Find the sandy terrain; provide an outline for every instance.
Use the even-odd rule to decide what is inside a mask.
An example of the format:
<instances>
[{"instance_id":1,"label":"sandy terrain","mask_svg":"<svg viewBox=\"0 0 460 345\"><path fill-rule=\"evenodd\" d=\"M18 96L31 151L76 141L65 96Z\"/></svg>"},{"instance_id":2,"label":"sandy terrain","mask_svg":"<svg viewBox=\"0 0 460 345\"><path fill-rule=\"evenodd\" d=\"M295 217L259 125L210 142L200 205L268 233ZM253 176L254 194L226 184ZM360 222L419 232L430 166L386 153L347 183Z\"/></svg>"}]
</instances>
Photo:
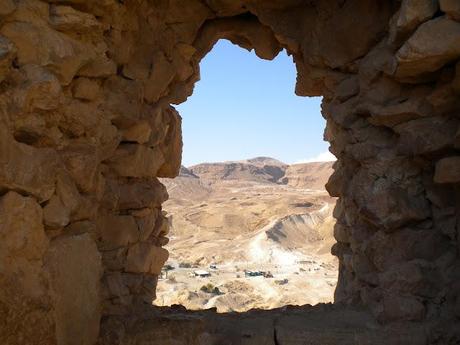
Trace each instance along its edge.
<instances>
[{"instance_id":1,"label":"sandy terrain","mask_svg":"<svg viewBox=\"0 0 460 345\"><path fill-rule=\"evenodd\" d=\"M273 308L288 304L298 305L332 301L337 278L337 261L330 253L330 247L334 243L332 232L334 221L331 215L335 200L322 188L331 171L331 163L316 164L290 167L274 160L266 161L260 158L253 162L249 161L199 165L182 171L181 176L173 180L164 180L171 198L165 205L165 210L169 213L172 226L168 248L172 254L167 264L173 267L158 283L156 305L181 304L191 309L198 309L216 307L219 312L233 311L243 311L253 308ZM270 272L273 277L245 277L245 270ZM209 277L193 277L193 271L204 270L210 273ZM295 171L295 186L289 185L288 171ZM312 185L314 189L308 189L309 180Z\"/></svg>"}]
</instances>

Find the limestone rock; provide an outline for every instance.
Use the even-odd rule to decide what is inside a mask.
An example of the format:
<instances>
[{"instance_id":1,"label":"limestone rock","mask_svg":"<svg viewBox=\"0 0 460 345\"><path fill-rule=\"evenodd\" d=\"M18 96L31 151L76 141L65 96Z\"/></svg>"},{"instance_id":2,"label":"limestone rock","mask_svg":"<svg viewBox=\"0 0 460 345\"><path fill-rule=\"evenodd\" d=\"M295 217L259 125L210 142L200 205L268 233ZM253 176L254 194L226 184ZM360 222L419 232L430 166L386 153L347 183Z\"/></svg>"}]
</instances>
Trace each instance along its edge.
<instances>
[{"instance_id":1,"label":"limestone rock","mask_svg":"<svg viewBox=\"0 0 460 345\"><path fill-rule=\"evenodd\" d=\"M13 12L16 8L17 5L16 4L13 0L5 0L1 2L0 7L0 18L8 15Z\"/></svg>"},{"instance_id":2,"label":"limestone rock","mask_svg":"<svg viewBox=\"0 0 460 345\"><path fill-rule=\"evenodd\" d=\"M245 12L244 1L242 0L206 0L206 2L211 9L216 12L220 16L232 16L240 14Z\"/></svg>"},{"instance_id":3,"label":"limestone rock","mask_svg":"<svg viewBox=\"0 0 460 345\"><path fill-rule=\"evenodd\" d=\"M145 83L145 92L144 97L146 101L152 103L156 102L159 98L163 96L166 90L173 79L175 75L175 71L173 66L166 58L164 54L160 53L155 55L151 72L149 78Z\"/></svg>"},{"instance_id":4,"label":"limestone rock","mask_svg":"<svg viewBox=\"0 0 460 345\"><path fill-rule=\"evenodd\" d=\"M79 69L89 62L94 56L94 51L89 47L59 32L53 30L45 26L39 26L25 22L12 22L3 26L0 33L12 41L16 46L18 50L18 63L20 66L28 64L34 64L47 67L56 74L61 84L68 85Z\"/></svg>"},{"instance_id":5,"label":"limestone rock","mask_svg":"<svg viewBox=\"0 0 460 345\"><path fill-rule=\"evenodd\" d=\"M69 174L63 172L58 175L57 179L56 188L56 194L59 198L63 209L69 214L71 220L75 220L75 216L78 212L82 203L82 198L74 181Z\"/></svg>"},{"instance_id":6,"label":"limestone rock","mask_svg":"<svg viewBox=\"0 0 460 345\"><path fill-rule=\"evenodd\" d=\"M47 226L51 228L60 228L64 227L69 224L70 220L70 214L69 210L65 208L61 200L58 196L54 195L47 204L44 208L44 221Z\"/></svg>"},{"instance_id":7,"label":"limestone rock","mask_svg":"<svg viewBox=\"0 0 460 345\"><path fill-rule=\"evenodd\" d=\"M0 83L3 81L7 74L11 66L13 59L14 59L15 49L12 43L6 38L2 36L0 36Z\"/></svg>"},{"instance_id":8,"label":"limestone rock","mask_svg":"<svg viewBox=\"0 0 460 345\"><path fill-rule=\"evenodd\" d=\"M164 162L165 162L164 157L161 151L158 147L150 148L143 145L129 144L121 144L117 150L113 158L110 159L109 164L120 176L131 177L154 177Z\"/></svg>"},{"instance_id":9,"label":"limestone rock","mask_svg":"<svg viewBox=\"0 0 460 345\"><path fill-rule=\"evenodd\" d=\"M63 143L61 151L65 153L65 151L77 151L81 155L88 154L88 161L93 160L97 166L99 161L104 160L113 154L120 141L120 135L103 110L99 108L96 102L84 102L76 99L65 105L60 113L60 116L56 119L56 123L62 131L71 137ZM89 138L83 141L82 137Z\"/></svg>"},{"instance_id":10,"label":"limestone rock","mask_svg":"<svg viewBox=\"0 0 460 345\"><path fill-rule=\"evenodd\" d=\"M0 126L0 189L11 189L36 196L40 202L50 199L55 189L56 167L58 166L56 153L52 150L48 149L38 149L31 146L16 142L7 132L5 127Z\"/></svg>"},{"instance_id":11,"label":"limestone rock","mask_svg":"<svg viewBox=\"0 0 460 345\"><path fill-rule=\"evenodd\" d=\"M26 112L32 112L38 110L52 110L58 108L62 94L62 88L57 78L46 69L36 65L25 65L23 69L26 81L22 86L17 96L17 101Z\"/></svg>"},{"instance_id":12,"label":"limestone rock","mask_svg":"<svg viewBox=\"0 0 460 345\"><path fill-rule=\"evenodd\" d=\"M424 343L425 335L439 344L458 343L455 314L459 265L458 188L459 110L460 78L460 26L457 1L412 0L392 1L219 0L135 1L110 0L0 0L0 315L0 343L15 345L30 344L158 343L188 338L183 343L259 342L308 341L314 333L318 343ZM322 113L328 123L325 135L338 159L327 190L340 197L333 215L337 218L335 254L339 257L340 271L336 299L374 309L380 321L399 321L390 327L391 340L374 332L380 327L367 317L357 317L352 324L338 309L339 337L324 333L324 306L319 306L319 320L308 310L286 307L279 313L304 313L306 318L287 317L281 326L257 311L269 328L261 334L258 328L225 321L225 335L198 334L193 316L180 336L176 330L184 328L184 321L174 318L174 326L164 332L164 318L151 327L135 315L113 317L135 309L131 306L151 301L160 269L169 254L163 248L169 227L161 206L169 196L157 176L176 176L181 157L180 116L168 105L185 101L199 78L199 62L219 39L227 39L265 59L273 59L283 47L293 57L297 70L296 94L323 97ZM419 321L427 315L431 325L413 337L400 337L408 324L399 320ZM101 342L96 338L102 305L105 324L114 327ZM281 167L268 167L262 175L279 181ZM44 231L53 241L45 264L41 258L49 245ZM105 273L99 297L102 255ZM200 321L200 332L205 330L208 319Z\"/></svg>"},{"instance_id":13,"label":"limestone rock","mask_svg":"<svg viewBox=\"0 0 460 345\"><path fill-rule=\"evenodd\" d=\"M57 30L62 31L72 31L81 33L100 29L101 25L93 15L84 12L78 11L72 7L69 6L51 5L50 10L50 20L51 26Z\"/></svg>"},{"instance_id":14,"label":"limestone rock","mask_svg":"<svg viewBox=\"0 0 460 345\"><path fill-rule=\"evenodd\" d=\"M393 267L389 270L380 274L379 275L379 281L382 287L387 290L404 294L411 294L423 297L435 297L439 288L439 284L441 281L441 277L431 265L421 260L417 261L413 260Z\"/></svg>"},{"instance_id":15,"label":"limestone rock","mask_svg":"<svg viewBox=\"0 0 460 345\"><path fill-rule=\"evenodd\" d=\"M460 183L460 156L453 156L451 157L447 157L442 159L436 163L436 167L434 179L435 183Z\"/></svg>"},{"instance_id":16,"label":"limestone rock","mask_svg":"<svg viewBox=\"0 0 460 345\"><path fill-rule=\"evenodd\" d=\"M152 64L156 61L154 57L159 55L153 51L152 46L146 45L138 45L137 47L133 47L132 51L128 51L125 53L130 55L122 59L122 61L126 61L121 72L123 75L125 77L132 80L140 80L144 81L148 79L153 67L156 67ZM168 62L171 62L171 58L167 58Z\"/></svg>"},{"instance_id":17,"label":"limestone rock","mask_svg":"<svg viewBox=\"0 0 460 345\"><path fill-rule=\"evenodd\" d=\"M42 210L38 203L31 197L24 197L14 192L9 192L0 199L0 213L1 217L0 228L1 239L0 243L1 247L2 263L7 264L4 260L11 261L20 258L24 258L28 260L40 260L43 256L48 246L48 240L45 234L42 222L43 216ZM8 265L2 265L2 270L9 270Z\"/></svg>"},{"instance_id":18,"label":"limestone rock","mask_svg":"<svg viewBox=\"0 0 460 345\"><path fill-rule=\"evenodd\" d=\"M281 49L279 43L274 36L272 31L268 27L262 26L253 18L239 18L229 19L225 18L215 20L208 23L202 30L199 41L196 43L198 54L203 56L210 51L219 38L227 38L233 43L238 45L245 49L249 50L254 49L257 56L264 59L271 60L277 56Z\"/></svg>"},{"instance_id":19,"label":"limestone rock","mask_svg":"<svg viewBox=\"0 0 460 345\"><path fill-rule=\"evenodd\" d=\"M379 231L370 237L366 234L367 241L364 250L367 255L378 270L383 272L391 269L397 266L401 266L404 261L419 260L433 261L445 254L449 247L449 240L441 233L429 230L405 228L390 234L383 231ZM357 236L359 229L352 229L352 235L351 240L353 241ZM387 251L391 251L393 256L386 256Z\"/></svg>"},{"instance_id":20,"label":"limestone rock","mask_svg":"<svg viewBox=\"0 0 460 345\"><path fill-rule=\"evenodd\" d=\"M117 66L114 61L109 59L105 56L98 56L86 64L78 71L77 75L83 77L106 78L116 74L117 70Z\"/></svg>"},{"instance_id":21,"label":"limestone rock","mask_svg":"<svg viewBox=\"0 0 460 345\"><path fill-rule=\"evenodd\" d=\"M100 85L96 81L85 78L78 78L72 85L73 96L79 99L91 101L96 100L100 95L101 90Z\"/></svg>"},{"instance_id":22,"label":"limestone rock","mask_svg":"<svg viewBox=\"0 0 460 345\"><path fill-rule=\"evenodd\" d=\"M412 321L421 320L424 316L426 311L424 306L418 299L411 297L406 297L395 295L385 295L383 302L383 313L376 316L381 320L389 321L394 320L405 320Z\"/></svg>"},{"instance_id":23,"label":"limestone rock","mask_svg":"<svg viewBox=\"0 0 460 345\"><path fill-rule=\"evenodd\" d=\"M115 272L117 273L112 273L105 276L105 280L106 280L110 295L113 297L128 296L130 292L128 288L124 283L122 275L120 272Z\"/></svg>"},{"instance_id":24,"label":"limestone rock","mask_svg":"<svg viewBox=\"0 0 460 345\"><path fill-rule=\"evenodd\" d=\"M84 192L88 192L93 191L96 186L99 158L94 145L75 142L77 143L72 143L65 147L60 153L66 168L80 190Z\"/></svg>"},{"instance_id":25,"label":"limestone rock","mask_svg":"<svg viewBox=\"0 0 460 345\"><path fill-rule=\"evenodd\" d=\"M312 27L309 37L302 35L302 53L305 57L305 62L318 67L327 66L334 70L339 66L349 64L367 54L371 48L377 44L383 32L387 30L388 23L392 13L390 3L383 2L353 1L342 4L343 6L333 2L319 2L314 11L310 17L304 17L300 20L313 21L313 23L305 26L314 25L314 30ZM361 19L353 24L350 28L349 19L358 15ZM340 6L340 11L333 10Z\"/></svg>"},{"instance_id":26,"label":"limestone rock","mask_svg":"<svg viewBox=\"0 0 460 345\"><path fill-rule=\"evenodd\" d=\"M172 178L178 176L181 165L182 151L182 139L181 118L177 112L173 109L169 109L168 114L168 131L164 140L162 144L162 150L165 162L159 169L157 175L159 177L168 177Z\"/></svg>"},{"instance_id":27,"label":"limestone rock","mask_svg":"<svg viewBox=\"0 0 460 345\"><path fill-rule=\"evenodd\" d=\"M168 258L169 254L167 250L147 243L142 242L133 246L129 248L128 254L127 261L125 269L127 272L140 273L148 273L152 274L159 275L164 264Z\"/></svg>"},{"instance_id":28,"label":"limestone rock","mask_svg":"<svg viewBox=\"0 0 460 345\"><path fill-rule=\"evenodd\" d=\"M147 209L136 210L131 213L135 218L139 230L140 240L143 241L147 241L150 236L154 230L155 225L159 216L159 212L157 209L151 210L153 209Z\"/></svg>"},{"instance_id":29,"label":"limestone rock","mask_svg":"<svg viewBox=\"0 0 460 345\"><path fill-rule=\"evenodd\" d=\"M360 106L360 110L369 112L371 115L370 121L372 124L390 126L390 127L416 119L430 116L432 113L432 106L427 102L426 97L422 92L420 95L414 95L410 98L406 100L383 105L375 104L363 104Z\"/></svg>"},{"instance_id":30,"label":"limestone rock","mask_svg":"<svg viewBox=\"0 0 460 345\"><path fill-rule=\"evenodd\" d=\"M139 121L139 122L122 131L122 140L128 142L136 142L140 144L144 144L149 141L152 133L152 129L150 125L147 121Z\"/></svg>"},{"instance_id":31,"label":"limestone rock","mask_svg":"<svg viewBox=\"0 0 460 345\"><path fill-rule=\"evenodd\" d=\"M49 140L52 142L56 142L60 136L60 134L56 128L53 128L49 130L46 127L46 121L42 117L38 117L33 114L28 114L14 121L14 131L13 135L15 139L19 142L30 145L34 145L43 140Z\"/></svg>"},{"instance_id":32,"label":"limestone rock","mask_svg":"<svg viewBox=\"0 0 460 345\"><path fill-rule=\"evenodd\" d=\"M55 309L56 337L58 344L81 345L91 345L95 343L98 337L101 312L100 282L102 273L101 258L94 241L88 234L60 238L53 241L47 254L46 263L46 268L50 275L50 280Z\"/></svg>"},{"instance_id":33,"label":"limestone rock","mask_svg":"<svg viewBox=\"0 0 460 345\"><path fill-rule=\"evenodd\" d=\"M415 29L422 23L429 19L431 19L438 9L438 4L437 0L403 0L400 9L393 20L394 22L390 30L390 41L395 42Z\"/></svg>"},{"instance_id":34,"label":"limestone rock","mask_svg":"<svg viewBox=\"0 0 460 345\"><path fill-rule=\"evenodd\" d=\"M165 186L160 183L157 179L142 181L136 180L121 181L107 180L104 198L104 205L110 209L120 209L118 210L153 208L159 207L162 203L168 199L168 195Z\"/></svg>"},{"instance_id":35,"label":"limestone rock","mask_svg":"<svg viewBox=\"0 0 460 345\"><path fill-rule=\"evenodd\" d=\"M382 176L378 177L371 172L359 171L353 178L350 186L356 202L360 210L359 212L370 222L377 226L381 226L389 231L393 229L414 221L419 221L429 217L430 211L427 202L422 194L416 193L416 185L414 184L409 188L402 188L402 186L394 182L392 176Z\"/></svg>"},{"instance_id":36,"label":"limestone rock","mask_svg":"<svg viewBox=\"0 0 460 345\"><path fill-rule=\"evenodd\" d=\"M417 30L409 39L398 51L396 55L397 68L395 74L396 77L401 78L412 77L433 72L444 66L445 64L460 58L460 23L444 17L440 17L424 23Z\"/></svg>"},{"instance_id":37,"label":"limestone rock","mask_svg":"<svg viewBox=\"0 0 460 345\"><path fill-rule=\"evenodd\" d=\"M407 154L418 155L431 153L445 149L453 146L456 132L458 125L456 120L451 120L441 117L428 117L414 120L402 123L394 127L395 132L400 135L399 144L398 142L399 151Z\"/></svg>"},{"instance_id":38,"label":"limestone rock","mask_svg":"<svg viewBox=\"0 0 460 345\"><path fill-rule=\"evenodd\" d=\"M155 225L154 231L152 234L153 236L158 238L163 237L164 237L169 233L170 229L170 223L168 218L166 218L166 213L162 212L164 214L162 214L158 217L156 222Z\"/></svg>"},{"instance_id":39,"label":"limestone rock","mask_svg":"<svg viewBox=\"0 0 460 345\"><path fill-rule=\"evenodd\" d=\"M14 192L9 192L0 198L0 307L3 315L0 327L0 339L4 344L20 345L24 339L32 339L35 344L46 344L55 343L54 336L54 322L52 314L48 311L52 308L48 295L47 280L43 272L43 257L48 247L48 241L42 222L42 209L34 198L22 196Z\"/></svg>"},{"instance_id":40,"label":"limestone rock","mask_svg":"<svg viewBox=\"0 0 460 345\"><path fill-rule=\"evenodd\" d=\"M117 76L113 76L106 79L103 85L105 101L104 102L104 109L111 112L113 119L113 123L117 125L117 128L119 122L128 122L131 126L136 119L140 120L142 114L145 108L140 104L136 102L132 102L133 99L143 99L145 91L142 82L130 80ZM123 125L119 128L125 128ZM156 111L160 112L161 108Z\"/></svg>"},{"instance_id":41,"label":"limestone rock","mask_svg":"<svg viewBox=\"0 0 460 345\"><path fill-rule=\"evenodd\" d=\"M347 230L345 226L339 223L336 223L334 227L334 238L339 242L345 243L349 243L349 235Z\"/></svg>"},{"instance_id":42,"label":"limestone rock","mask_svg":"<svg viewBox=\"0 0 460 345\"><path fill-rule=\"evenodd\" d=\"M458 94L460 94L460 63L459 61L456 65L455 72L456 70L455 74L454 81L453 79L452 86L453 90Z\"/></svg>"},{"instance_id":43,"label":"limestone rock","mask_svg":"<svg viewBox=\"0 0 460 345\"><path fill-rule=\"evenodd\" d=\"M351 77L344 80L337 86L336 95L337 99L341 101L342 102L344 102L351 98L359 93L359 89L360 87L358 78L354 77Z\"/></svg>"},{"instance_id":44,"label":"limestone rock","mask_svg":"<svg viewBox=\"0 0 460 345\"><path fill-rule=\"evenodd\" d=\"M128 215L107 215L100 218L100 223L99 227L103 243L103 248L106 250L110 250L126 246L129 244L133 244L139 240L139 233L137 225L133 217Z\"/></svg>"},{"instance_id":45,"label":"limestone rock","mask_svg":"<svg viewBox=\"0 0 460 345\"><path fill-rule=\"evenodd\" d=\"M439 0L440 2L441 11L446 12L447 16L455 20L460 21L460 4L458 1L454 0Z\"/></svg>"},{"instance_id":46,"label":"limestone rock","mask_svg":"<svg viewBox=\"0 0 460 345\"><path fill-rule=\"evenodd\" d=\"M460 127L457 131L457 132L455 136L454 146L456 149L460 149Z\"/></svg>"}]
</instances>

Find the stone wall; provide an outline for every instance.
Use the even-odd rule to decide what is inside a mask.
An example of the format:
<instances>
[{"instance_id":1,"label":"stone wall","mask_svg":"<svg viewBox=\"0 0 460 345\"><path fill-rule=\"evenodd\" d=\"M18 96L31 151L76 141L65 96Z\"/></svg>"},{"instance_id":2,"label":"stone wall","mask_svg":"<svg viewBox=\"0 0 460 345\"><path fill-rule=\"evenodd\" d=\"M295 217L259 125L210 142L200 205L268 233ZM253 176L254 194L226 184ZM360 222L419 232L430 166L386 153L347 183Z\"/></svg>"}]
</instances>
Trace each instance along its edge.
<instances>
[{"instance_id":1,"label":"stone wall","mask_svg":"<svg viewBox=\"0 0 460 345\"><path fill-rule=\"evenodd\" d=\"M298 72L296 93L301 96L323 96L323 115L327 121L325 136L338 160L327 187L331 195L340 197L335 212L336 220L334 253L340 259L340 274L335 301L366 306L380 322L436 320L448 326L460 317L460 26L460 9L457 0L320 0L0 0L0 342L6 344L94 344L98 337L100 320L131 314L154 298L158 274L169 253L161 247L167 243L168 224L160 207L168 195L157 178L177 175L181 158L181 118L171 105L186 101L199 77L199 62L218 39L226 38L246 49L254 49L259 57L272 60L284 47L293 56ZM449 341L459 340L452 327L441 335Z\"/></svg>"}]
</instances>

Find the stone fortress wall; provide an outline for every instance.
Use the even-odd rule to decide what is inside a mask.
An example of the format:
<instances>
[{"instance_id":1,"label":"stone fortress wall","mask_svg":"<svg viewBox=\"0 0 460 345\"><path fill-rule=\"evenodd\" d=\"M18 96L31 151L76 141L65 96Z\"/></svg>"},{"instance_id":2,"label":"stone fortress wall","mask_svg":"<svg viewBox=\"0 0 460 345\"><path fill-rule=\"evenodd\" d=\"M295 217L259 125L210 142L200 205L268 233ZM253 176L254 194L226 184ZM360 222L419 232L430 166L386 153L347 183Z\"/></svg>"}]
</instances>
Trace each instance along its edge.
<instances>
[{"instance_id":1,"label":"stone fortress wall","mask_svg":"<svg viewBox=\"0 0 460 345\"><path fill-rule=\"evenodd\" d=\"M438 344L460 341L455 326L460 315L460 2L454 0L0 0L0 343L5 344L95 344L103 326L119 316L136 314L136 310L149 306L155 295L156 280L169 253L161 247L167 243L168 224L161 208L168 194L157 178L177 176L181 159L181 118L171 104L184 103L199 78L199 62L218 39L226 38L246 49L254 49L260 58L272 59L284 48L293 56L298 72L296 93L301 96L323 96L322 114L328 120L325 136L338 160L327 188L331 195L340 197L335 210L337 243L331 249L341 262L335 302L366 308L379 323L433 321L442 329Z\"/></svg>"}]
</instances>

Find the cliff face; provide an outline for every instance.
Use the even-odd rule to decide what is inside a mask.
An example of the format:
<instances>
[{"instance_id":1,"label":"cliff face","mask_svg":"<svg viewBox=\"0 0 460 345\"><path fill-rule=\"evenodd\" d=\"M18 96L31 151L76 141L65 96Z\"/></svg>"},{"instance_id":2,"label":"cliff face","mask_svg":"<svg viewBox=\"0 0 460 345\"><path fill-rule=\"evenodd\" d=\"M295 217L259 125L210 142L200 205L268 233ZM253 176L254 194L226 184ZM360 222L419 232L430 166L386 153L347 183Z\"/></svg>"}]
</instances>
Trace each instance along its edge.
<instances>
[{"instance_id":1,"label":"cliff face","mask_svg":"<svg viewBox=\"0 0 460 345\"><path fill-rule=\"evenodd\" d=\"M218 39L225 38L247 49L254 49L259 57L272 60L283 47L293 55L298 73L296 93L302 96L324 95L323 115L327 120L326 136L338 161L327 187L331 195L340 197L335 211L336 221L334 254L340 259L340 275L335 300L365 305L379 321L410 320L432 320L446 328L435 332L433 343L455 343L460 337L450 325L460 316L459 277L460 133L459 129L460 55L460 18L457 2L446 0L397 1L209 0L101 0L1 0L0 5L0 181L0 341L7 344L95 344L102 318L106 327L122 332L123 324L114 323L112 317L131 313L154 297L157 276L169 253L162 248L169 228L160 209L168 194L156 178L177 176L181 158L181 120L172 105L186 101L199 77L198 63Z\"/></svg>"}]
</instances>

